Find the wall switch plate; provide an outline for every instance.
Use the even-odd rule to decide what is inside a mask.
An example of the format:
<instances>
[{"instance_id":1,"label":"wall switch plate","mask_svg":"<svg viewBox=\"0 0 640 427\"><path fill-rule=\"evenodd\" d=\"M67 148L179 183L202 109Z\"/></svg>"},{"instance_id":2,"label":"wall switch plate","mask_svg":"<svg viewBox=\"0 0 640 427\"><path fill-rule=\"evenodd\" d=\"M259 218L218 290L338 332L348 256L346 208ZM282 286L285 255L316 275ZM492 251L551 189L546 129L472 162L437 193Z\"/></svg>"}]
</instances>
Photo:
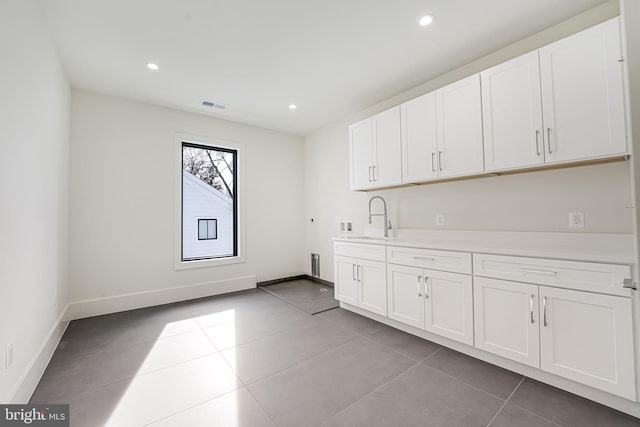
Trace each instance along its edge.
<instances>
[{"instance_id":1,"label":"wall switch plate","mask_svg":"<svg viewBox=\"0 0 640 427\"><path fill-rule=\"evenodd\" d=\"M339 232L342 233L348 234L353 232L353 221L351 220L346 220L338 219L338 222Z\"/></svg>"},{"instance_id":2,"label":"wall switch plate","mask_svg":"<svg viewBox=\"0 0 640 427\"><path fill-rule=\"evenodd\" d=\"M569 227L572 228L584 228L585 221L584 214L583 212L570 212L569 215Z\"/></svg>"},{"instance_id":3,"label":"wall switch plate","mask_svg":"<svg viewBox=\"0 0 640 427\"><path fill-rule=\"evenodd\" d=\"M436 226L444 226L444 215L442 214L436 214L435 219Z\"/></svg>"},{"instance_id":4,"label":"wall switch plate","mask_svg":"<svg viewBox=\"0 0 640 427\"><path fill-rule=\"evenodd\" d=\"M13 362L14 346L14 344L8 344L6 348L6 358L5 369L9 369Z\"/></svg>"}]
</instances>

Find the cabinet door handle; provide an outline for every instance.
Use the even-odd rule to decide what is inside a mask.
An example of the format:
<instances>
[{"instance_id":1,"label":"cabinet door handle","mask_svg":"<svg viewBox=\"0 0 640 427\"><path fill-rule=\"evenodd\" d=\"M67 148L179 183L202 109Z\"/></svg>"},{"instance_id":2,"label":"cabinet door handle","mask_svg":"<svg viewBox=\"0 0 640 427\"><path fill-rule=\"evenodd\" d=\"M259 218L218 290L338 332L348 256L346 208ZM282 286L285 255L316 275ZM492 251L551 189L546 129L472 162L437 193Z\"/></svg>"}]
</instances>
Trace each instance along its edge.
<instances>
[{"instance_id":1,"label":"cabinet door handle","mask_svg":"<svg viewBox=\"0 0 640 427\"><path fill-rule=\"evenodd\" d=\"M418 297L422 297L421 288L422 280L422 276L420 275L419 274L417 278L418 286Z\"/></svg>"},{"instance_id":2,"label":"cabinet door handle","mask_svg":"<svg viewBox=\"0 0 640 427\"><path fill-rule=\"evenodd\" d=\"M357 280L356 275L356 264L352 264L352 277L355 282Z\"/></svg>"},{"instance_id":3,"label":"cabinet door handle","mask_svg":"<svg viewBox=\"0 0 640 427\"><path fill-rule=\"evenodd\" d=\"M436 153L434 152L432 152L431 160L432 172L436 172L435 161L435 157Z\"/></svg>"},{"instance_id":4,"label":"cabinet door handle","mask_svg":"<svg viewBox=\"0 0 640 427\"><path fill-rule=\"evenodd\" d=\"M357 277L359 282L362 282L362 267L363 266L359 265L357 267Z\"/></svg>"},{"instance_id":5,"label":"cabinet door handle","mask_svg":"<svg viewBox=\"0 0 640 427\"><path fill-rule=\"evenodd\" d=\"M536 129L535 134L535 138L536 152L537 156L540 156L539 141L539 135L540 131Z\"/></svg>"},{"instance_id":6,"label":"cabinet door handle","mask_svg":"<svg viewBox=\"0 0 640 427\"><path fill-rule=\"evenodd\" d=\"M545 270L539 270L522 268L521 271L524 273L529 273L547 275L555 276L559 273L555 271Z\"/></svg>"},{"instance_id":7,"label":"cabinet door handle","mask_svg":"<svg viewBox=\"0 0 640 427\"><path fill-rule=\"evenodd\" d=\"M442 161L442 157L443 151L438 151L438 162L439 170L441 171L443 170Z\"/></svg>"},{"instance_id":8,"label":"cabinet door handle","mask_svg":"<svg viewBox=\"0 0 640 427\"><path fill-rule=\"evenodd\" d=\"M551 154L552 154L551 145L551 139L550 134L551 130L549 126L547 129L547 139L548 153Z\"/></svg>"},{"instance_id":9,"label":"cabinet door handle","mask_svg":"<svg viewBox=\"0 0 640 427\"><path fill-rule=\"evenodd\" d=\"M534 314L533 310L534 302L534 295L533 293L530 297L530 302L529 300L530 306L530 323L533 324L534 322Z\"/></svg>"},{"instance_id":10,"label":"cabinet door handle","mask_svg":"<svg viewBox=\"0 0 640 427\"><path fill-rule=\"evenodd\" d=\"M377 182L376 171L376 165L373 165L372 168L372 175L374 183L376 180Z\"/></svg>"},{"instance_id":11,"label":"cabinet door handle","mask_svg":"<svg viewBox=\"0 0 640 427\"><path fill-rule=\"evenodd\" d=\"M372 182L371 174L372 168L370 165L368 168L368 178L369 182Z\"/></svg>"},{"instance_id":12,"label":"cabinet door handle","mask_svg":"<svg viewBox=\"0 0 640 427\"><path fill-rule=\"evenodd\" d=\"M547 296L543 297L543 326L546 327L547 325Z\"/></svg>"},{"instance_id":13,"label":"cabinet door handle","mask_svg":"<svg viewBox=\"0 0 640 427\"><path fill-rule=\"evenodd\" d=\"M429 277L425 276L424 281L424 295L425 299L427 299L429 298L428 291L428 285Z\"/></svg>"}]
</instances>

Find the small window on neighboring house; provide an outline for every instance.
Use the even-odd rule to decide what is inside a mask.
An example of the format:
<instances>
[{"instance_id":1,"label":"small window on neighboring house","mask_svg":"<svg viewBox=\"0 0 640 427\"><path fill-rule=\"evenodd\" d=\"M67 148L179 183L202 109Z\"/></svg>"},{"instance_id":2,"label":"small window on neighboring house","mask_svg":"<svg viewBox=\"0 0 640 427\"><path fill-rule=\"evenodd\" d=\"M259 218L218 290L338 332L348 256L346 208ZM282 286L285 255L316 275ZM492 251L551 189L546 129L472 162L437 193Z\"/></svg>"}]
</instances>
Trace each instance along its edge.
<instances>
[{"instance_id":1,"label":"small window on neighboring house","mask_svg":"<svg viewBox=\"0 0 640 427\"><path fill-rule=\"evenodd\" d=\"M217 219L198 219L198 240L213 240L217 239Z\"/></svg>"}]
</instances>

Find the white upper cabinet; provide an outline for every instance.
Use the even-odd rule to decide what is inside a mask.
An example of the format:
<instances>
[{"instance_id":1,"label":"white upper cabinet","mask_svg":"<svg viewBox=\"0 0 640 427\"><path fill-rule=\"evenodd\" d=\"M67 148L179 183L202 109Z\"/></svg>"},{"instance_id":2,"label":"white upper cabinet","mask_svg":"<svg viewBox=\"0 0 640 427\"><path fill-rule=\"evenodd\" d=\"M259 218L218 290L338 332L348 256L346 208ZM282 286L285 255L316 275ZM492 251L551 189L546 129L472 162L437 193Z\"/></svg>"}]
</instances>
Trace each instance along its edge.
<instances>
[{"instance_id":1,"label":"white upper cabinet","mask_svg":"<svg viewBox=\"0 0 640 427\"><path fill-rule=\"evenodd\" d=\"M476 74L447 86L436 91L437 133L438 152L436 156L438 163L438 177L450 177L484 172L483 152L480 76Z\"/></svg>"},{"instance_id":2,"label":"white upper cabinet","mask_svg":"<svg viewBox=\"0 0 640 427\"><path fill-rule=\"evenodd\" d=\"M398 106L349 126L351 190L369 189L400 184L402 180L401 167L401 156L400 107Z\"/></svg>"},{"instance_id":3,"label":"white upper cabinet","mask_svg":"<svg viewBox=\"0 0 640 427\"><path fill-rule=\"evenodd\" d=\"M615 18L540 49L540 68L542 88L542 107L544 115L544 131L546 142L546 163L555 163L623 154L627 151L626 146L622 71L619 26L619 18Z\"/></svg>"},{"instance_id":4,"label":"white upper cabinet","mask_svg":"<svg viewBox=\"0 0 640 427\"><path fill-rule=\"evenodd\" d=\"M534 51L489 69L481 73L482 91L482 102L485 166L485 171L495 171L544 164L544 142L540 84L540 77L538 51Z\"/></svg>"},{"instance_id":5,"label":"white upper cabinet","mask_svg":"<svg viewBox=\"0 0 640 427\"><path fill-rule=\"evenodd\" d=\"M479 74L467 78L403 104L401 108L402 132L402 161L403 183L426 181L433 179L467 175L483 172L483 155L480 81Z\"/></svg>"},{"instance_id":6,"label":"white upper cabinet","mask_svg":"<svg viewBox=\"0 0 640 427\"><path fill-rule=\"evenodd\" d=\"M614 18L554 43L434 91L350 126L351 189L362 190L493 172L504 171L622 156L627 154L624 97L619 18Z\"/></svg>"},{"instance_id":7,"label":"white upper cabinet","mask_svg":"<svg viewBox=\"0 0 640 427\"><path fill-rule=\"evenodd\" d=\"M417 182L437 178L437 161L436 157L438 152L436 136L436 99L435 92L431 92L401 105L402 143L402 164L403 182Z\"/></svg>"},{"instance_id":8,"label":"white upper cabinet","mask_svg":"<svg viewBox=\"0 0 640 427\"><path fill-rule=\"evenodd\" d=\"M373 183L371 176L373 160L372 129L372 119L370 118L349 126L350 150L351 189L364 189L372 187Z\"/></svg>"},{"instance_id":9,"label":"white upper cabinet","mask_svg":"<svg viewBox=\"0 0 640 427\"><path fill-rule=\"evenodd\" d=\"M372 170L372 176L375 187L380 187L400 184L402 182L401 163L401 141L400 118L400 105L373 116L373 129L375 161Z\"/></svg>"}]
</instances>

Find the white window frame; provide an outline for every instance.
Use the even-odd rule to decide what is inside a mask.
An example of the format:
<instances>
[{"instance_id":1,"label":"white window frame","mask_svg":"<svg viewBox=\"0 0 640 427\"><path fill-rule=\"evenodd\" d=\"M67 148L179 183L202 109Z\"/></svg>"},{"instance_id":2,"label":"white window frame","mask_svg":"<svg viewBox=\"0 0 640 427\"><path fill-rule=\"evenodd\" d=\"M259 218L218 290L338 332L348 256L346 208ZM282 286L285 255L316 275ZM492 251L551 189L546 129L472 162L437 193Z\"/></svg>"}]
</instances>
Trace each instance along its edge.
<instances>
[{"instance_id":1,"label":"white window frame","mask_svg":"<svg viewBox=\"0 0 640 427\"><path fill-rule=\"evenodd\" d=\"M177 132L175 136L174 151L174 270L210 267L240 263L246 262L245 250L246 246L245 237L245 227L246 223L244 189L245 176L244 169L244 144L234 141L224 140L203 136ZM237 184L235 197L237 202L237 255L228 257L183 261L182 255L182 147L184 142L206 146L231 149L237 151L237 169L236 174Z\"/></svg>"}]
</instances>

